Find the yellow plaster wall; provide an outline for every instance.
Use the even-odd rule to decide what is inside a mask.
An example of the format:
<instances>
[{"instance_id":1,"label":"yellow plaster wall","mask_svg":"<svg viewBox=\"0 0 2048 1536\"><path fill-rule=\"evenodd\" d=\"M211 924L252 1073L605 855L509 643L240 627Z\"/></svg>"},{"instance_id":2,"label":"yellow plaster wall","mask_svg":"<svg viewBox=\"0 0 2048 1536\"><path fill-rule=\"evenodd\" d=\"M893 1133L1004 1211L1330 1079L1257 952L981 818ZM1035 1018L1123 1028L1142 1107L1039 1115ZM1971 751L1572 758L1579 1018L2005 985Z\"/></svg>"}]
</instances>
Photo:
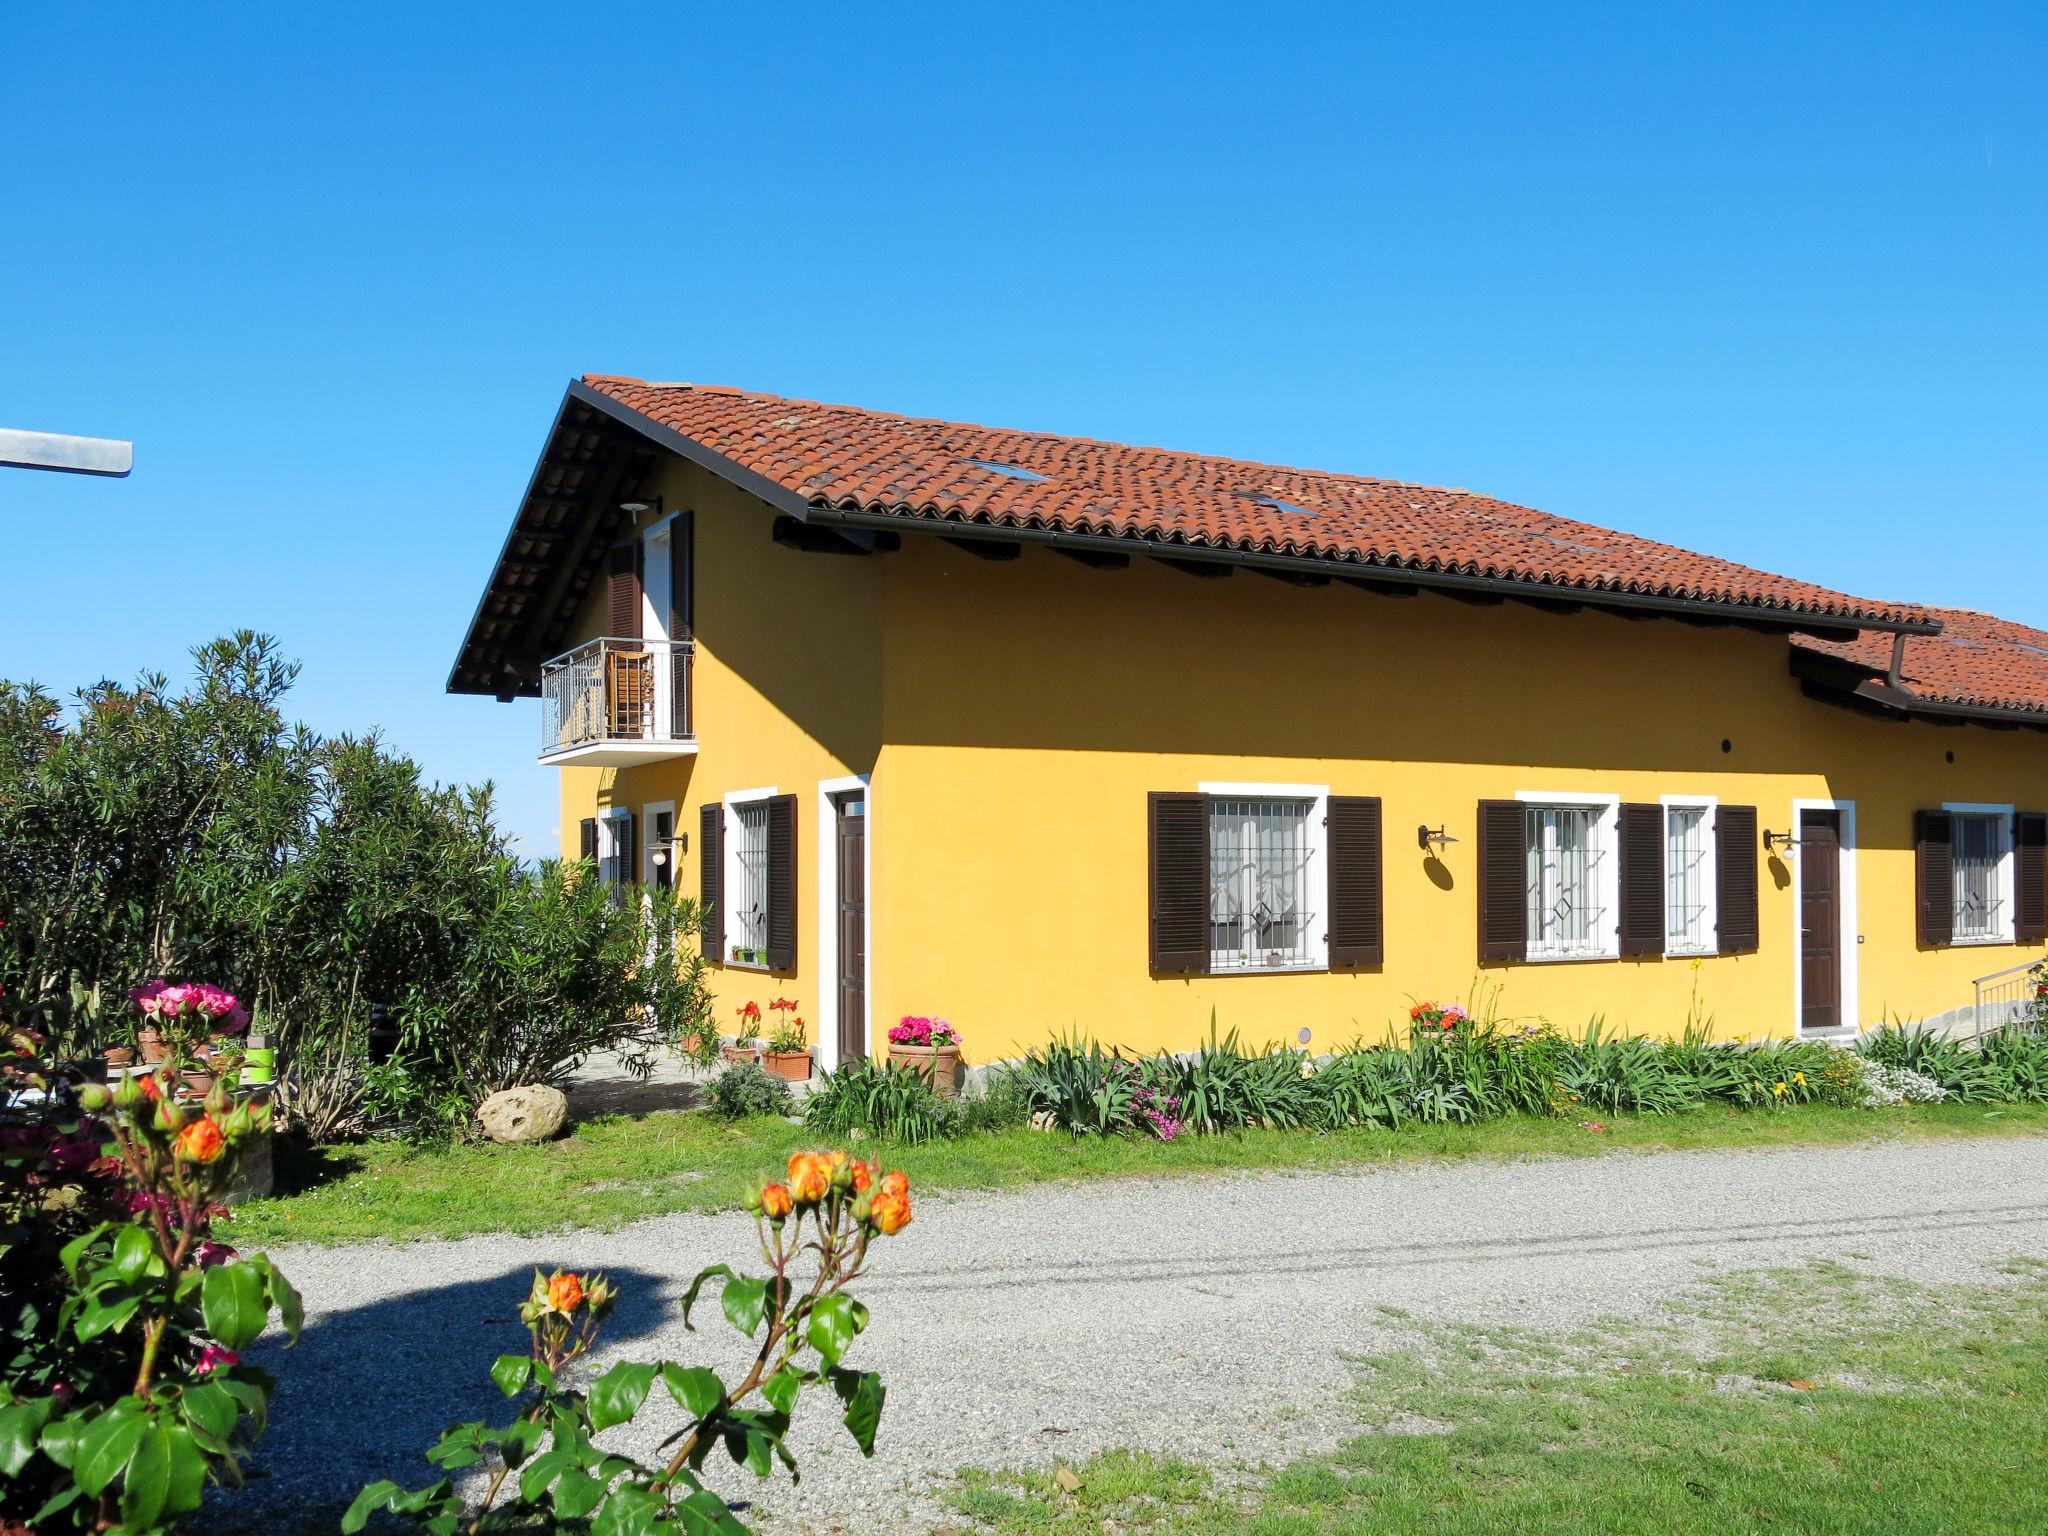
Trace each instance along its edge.
<instances>
[{"instance_id":1,"label":"yellow plaster wall","mask_svg":"<svg viewBox=\"0 0 2048 1536\"><path fill-rule=\"evenodd\" d=\"M1684 1025L1694 988L1724 1034L1790 1031L1795 960L1793 869L1781 858L1761 861L1759 953L1723 958L1479 966L1476 960L1475 807L1526 791L1608 792L1630 800L1693 792L1758 807L1762 826L1786 829L1797 797L1855 800L1861 1018L1927 1015L1969 1000L1969 978L2040 956L2038 945L1918 950L1913 942L1912 811L1948 800L2048 805L2048 744L2034 734L1882 723L1805 699L1788 673L1784 639L1740 630L1370 595L1342 585L1302 590L1247 573L1206 582L1142 561L1123 572L1091 572L1042 549L993 565L929 540L909 539L888 562L884 790L877 816L877 908L885 913L874 1016L943 1012L969 1033L971 1058L999 1057L1069 1025L1138 1049L1188 1047L1215 1017L1249 1039L1377 1037L1414 997L1465 998L1476 986L1499 989L1502 1010L1578 1028L1596 1013L1627 1029L1671 1033ZM1203 781L1312 783L1383 798L1386 833L1386 963L1379 972L1155 979L1146 970L1146 791L1191 790ZM1433 862L1413 842L1417 823L1446 826L1459 840Z\"/></svg>"},{"instance_id":2,"label":"yellow plaster wall","mask_svg":"<svg viewBox=\"0 0 2048 1536\"><path fill-rule=\"evenodd\" d=\"M733 1007L788 994L814 1022L819 991L818 782L870 769L880 741L880 560L799 554L770 542L771 513L763 504L693 466L672 460L657 489L666 509L695 511L695 655L693 669L693 726L701 750L694 756L624 769L571 767L561 771L563 855L578 856L578 823L601 808L676 802L676 829L690 840L677 874L681 891L694 897L699 885L699 807L735 791L769 787L798 796L798 958L795 972L775 977L735 966L715 966L710 977L723 1028L730 1030ZM606 619L601 577L580 612L572 644L604 633Z\"/></svg>"}]
</instances>

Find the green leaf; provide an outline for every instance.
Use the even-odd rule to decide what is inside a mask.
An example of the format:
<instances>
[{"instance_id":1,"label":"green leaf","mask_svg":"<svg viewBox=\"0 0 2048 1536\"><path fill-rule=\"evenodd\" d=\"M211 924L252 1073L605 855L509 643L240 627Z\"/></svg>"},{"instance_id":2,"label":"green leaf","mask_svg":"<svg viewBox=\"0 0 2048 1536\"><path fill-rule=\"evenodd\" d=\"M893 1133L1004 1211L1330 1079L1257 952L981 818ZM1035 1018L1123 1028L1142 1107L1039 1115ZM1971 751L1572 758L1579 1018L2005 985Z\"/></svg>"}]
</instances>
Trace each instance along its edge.
<instances>
[{"instance_id":1,"label":"green leaf","mask_svg":"<svg viewBox=\"0 0 2048 1536\"><path fill-rule=\"evenodd\" d=\"M735 1278L730 1266L720 1263L706 1267L696 1275L681 1301L682 1318L686 1329L693 1329L690 1319L690 1314L702 1287L712 1277Z\"/></svg>"},{"instance_id":2,"label":"green leaf","mask_svg":"<svg viewBox=\"0 0 2048 1536\"><path fill-rule=\"evenodd\" d=\"M828 1368L834 1367L859 1330L862 1320L856 1316L857 1302L842 1293L823 1296L812 1304L807 1325L807 1337Z\"/></svg>"},{"instance_id":3,"label":"green leaf","mask_svg":"<svg viewBox=\"0 0 2048 1536\"><path fill-rule=\"evenodd\" d=\"M115 1234L112 1266L123 1281L132 1282L141 1279L149 1269L151 1259L157 1256L156 1247L151 1235L138 1226L123 1226Z\"/></svg>"},{"instance_id":4,"label":"green leaf","mask_svg":"<svg viewBox=\"0 0 2048 1536\"><path fill-rule=\"evenodd\" d=\"M885 1396L885 1388L878 1373L834 1369L830 1374L831 1385L845 1406L844 1423L864 1455L872 1458L874 1441Z\"/></svg>"},{"instance_id":5,"label":"green leaf","mask_svg":"<svg viewBox=\"0 0 2048 1536\"><path fill-rule=\"evenodd\" d=\"M143 1432L149 1425L136 1398L122 1398L88 1423L78 1440L74 1476L89 1495L96 1497L110 1485L126 1464Z\"/></svg>"},{"instance_id":6,"label":"green leaf","mask_svg":"<svg viewBox=\"0 0 2048 1536\"><path fill-rule=\"evenodd\" d=\"M590 1524L590 1536L650 1536L661 1529L664 1506L662 1499L649 1489L629 1483L617 1488L603 1504ZM740 1536L749 1536L744 1527L740 1527ZM729 1532L720 1532L718 1536L730 1536Z\"/></svg>"},{"instance_id":7,"label":"green leaf","mask_svg":"<svg viewBox=\"0 0 2048 1536\"><path fill-rule=\"evenodd\" d=\"M516 1421L504 1431L500 1444L500 1451L507 1466L516 1469L532 1454L546 1434L546 1425L539 1419L528 1418Z\"/></svg>"},{"instance_id":8,"label":"green leaf","mask_svg":"<svg viewBox=\"0 0 2048 1536\"><path fill-rule=\"evenodd\" d=\"M767 1281L760 1279L734 1276L727 1279L721 1295L722 1308L729 1322L743 1334L751 1336L759 1326L765 1313L768 1290Z\"/></svg>"},{"instance_id":9,"label":"green leaf","mask_svg":"<svg viewBox=\"0 0 2048 1536\"><path fill-rule=\"evenodd\" d=\"M286 1348L295 1344L303 1328L304 1316L303 1300L296 1288L266 1258L265 1262L265 1275L270 1301L278 1309L280 1324L286 1336Z\"/></svg>"},{"instance_id":10,"label":"green leaf","mask_svg":"<svg viewBox=\"0 0 2048 1536\"><path fill-rule=\"evenodd\" d=\"M75 1413L51 1424L42 1431L37 1442L44 1455L57 1465L68 1470L74 1468L84 1433L91 1421L85 1414Z\"/></svg>"},{"instance_id":11,"label":"green leaf","mask_svg":"<svg viewBox=\"0 0 2048 1536\"><path fill-rule=\"evenodd\" d=\"M675 1508L674 1515L678 1529L686 1536L751 1536L750 1530L736 1519L722 1499L707 1490L699 1490L691 1495ZM594 1529L593 1536L603 1536Z\"/></svg>"},{"instance_id":12,"label":"green leaf","mask_svg":"<svg viewBox=\"0 0 2048 1536\"><path fill-rule=\"evenodd\" d=\"M89 1296L74 1325L74 1332L81 1341L93 1339L102 1334L119 1330L131 1319L139 1306L142 1297L124 1289L110 1287Z\"/></svg>"},{"instance_id":13,"label":"green leaf","mask_svg":"<svg viewBox=\"0 0 2048 1536\"><path fill-rule=\"evenodd\" d=\"M171 1468L171 1451L165 1431L151 1423L144 1423L125 1470L120 1499L121 1523L131 1531L144 1529L155 1524L168 1499Z\"/></svg>"},{"instance_id":14,"label":"green leaf","mask_svg":"<svg viewBox=\"0 0 2048 1536\"><path fill-rule=\"evenodd\" d=\"M505 1397L512 1398L522 1391L532 1376L533 1361L530 1356L506 1354L499 1356L491 1368L490 1377Z\"/></svg>"},{"instance_id":15,"label":"green leaf","mask_svg":"<svg viewBox=\"0 0 2048 1536\"><path fill-rule=\"evenodd\" d=\"M575 1464L574 1458L561 1448L554 1447L536 1457L527 1464L520 1477L520 1498L527 1503L537 1502L563 1470Z\"/></svg>"},{"instance_id":16,"label":"green leaf","mask_svg":"<svg viewBox=\"0 0 2048 1536\"><path fill-rule=\"evenodd\" d=\"M102 1223L67 1243L59 1250L59 1258L74 1286L79 1280L78 1267L83 1254L102 1236L110 1229L110 1223Z\"/></svg>"},{"instance_id":17,"label":"green leaf","mask_svg":"<svg viewBox=\"0 0 2048 1536\"><path fill-rule=\"evenodd\" d=\"M381 1510L388 1510L395 1514L425 1516L431 1511L437 1520L461 1513L462 1506L449 1481L444 1479L424 1489L409 1492L390 1480L381 1480L364 1487L340 1521L341 1536L355 1536L364 1529L371 1515ZM431 1520L428 1528L436 1528Z\"/></svg>"},{"instance_id":18,"label":"green leaf","mask_svg":"<svg viewBox=\"0 0 2048 1536\"><path fill-rule=\"evenodd\" d=\"M217 1441L227 1441L239 1417L239 1408L233 1396L221 1386L211 1382L202 1382L185 1388L182 1395L182 1405L187 1418Z\"/></svg>"},{"instance_id":19,"label":"green leaf","mask_svg":"<svg viewBox=\"0 0 2048 1536\"><path fill-rule=\"evenodd\" d=\"M187 1513L199 1507L206 1482L207 1458L190 1429L176 1424L164 1427L163 1434L169 1446L170 1464L167 1494L163 1509L165 1516L176 1516Z\"/></svg>"},{"instance_id":20,"label":"green leaf","mask_svg":"<svg viewBox=\"0 0 2048 1536\"><path fill-rule=\"evenodd\" d=\"M371 1514L391 1507L394 1500L406 1491L388 1478L367 1485L361 1489L341 1519L339 1527L342 1536L357 1536L365 1527Z\"/></svg>"},{"instance_id":21,"label":"green leaf","mask_svg":"<svg viewBox=\"0 0 2048 1536\"><path fill-rule=\"evenodd\" d=\"M579 1468L571 1468L564 1471L555 1484L552 1493L554 1509L558 1518L567 1522L586 1518L604 1497L604 1487L598 1480Z\"/></svg>"},{"instance_id":22,"label":"green leaf","mask_svg":"<svg viewBox=\"0 0 2048 1536\"><path fill-rule=\"evenodd\" d=\"M724 1401L726 1390L718 1375L705 1368L686 1368L669 1361L661 1366L662 1377L670 1393L680 1407L696 1419L702 1419L710 1414Z\"/></svg>"},{"instance_id":23,"label":"green leaf","mask_svg":"<svg viewBox=\"0 0 2048 1536\"><path fill-rule=\"evenodd\" d=\"M591 1430L597 1432L632 1419L643 1403L651 1386L656 1368L655 1363L623 1361L614 1366L591 1385L588 1396Z\"/></svg>"},{"instance_id":24,"label":"green leaf","mask_svg":"<svg viewBox=\"0 0 2048 1536\"><path fill-rule=\"evenodd\" d=\"M15 1477L35 1453L40 1433L57 1406L54 1397L44 1397L0 1408L0 1473L9 1478Z\"/></svg>"},{"instance_id":25,"label":"green leaf","mask_svg":"<svg viewBox=\"0 0 2048 1536\"><path fill-rule=\"evenodd\" d=\"M783 1414L792 1414L803 1384L803 1373L793 1367L785 1366L766 1379L760 1387L763 1398Z\"/></svg>"},{"instance_id":26,"label":"green leaf","mask_svg":"<svg viewBox=\"0 0 2048 1536\"><path fill-rule=\"evenodd\" d=\"M265 1280L260 1270L254 1263L231 1261L207 1269L202 1286L202 1310L208 1332L224 1347L237 1352L247 1347L261 1332L268 1314Z\"/></svg>"}]
</instances>

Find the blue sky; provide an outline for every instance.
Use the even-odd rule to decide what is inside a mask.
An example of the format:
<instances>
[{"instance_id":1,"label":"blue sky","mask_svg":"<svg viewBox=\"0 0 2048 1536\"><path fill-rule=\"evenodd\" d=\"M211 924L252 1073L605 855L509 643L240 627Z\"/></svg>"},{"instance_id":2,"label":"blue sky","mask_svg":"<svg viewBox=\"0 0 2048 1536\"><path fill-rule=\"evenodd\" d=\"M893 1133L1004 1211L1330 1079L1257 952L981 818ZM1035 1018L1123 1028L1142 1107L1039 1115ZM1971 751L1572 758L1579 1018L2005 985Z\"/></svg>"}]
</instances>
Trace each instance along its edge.
<instances>
[{"instance_id":1,"label":"blue sky","mask_svg":"<svg viewBox=\"0 0 2048 1536\"><path fill-rule=\"evenodd\" d=\"M553 776L535 766L536 707L445 696L445 674L566 380L580 371L637 373L1465 486L1869 595L1980 607L2048 628L2041 569L2048 448L2048 9L2037 4L1652 7L751 7L15 5L0 26L0 424L134 438L136 472L121 482L0 471L0 674L62 686L181 664L189 645L240 625L274 632L307 665L296 706L317 729L378 727L441 779L494 779L530 852L553 851Z\"/></svg>"}]
</instances>

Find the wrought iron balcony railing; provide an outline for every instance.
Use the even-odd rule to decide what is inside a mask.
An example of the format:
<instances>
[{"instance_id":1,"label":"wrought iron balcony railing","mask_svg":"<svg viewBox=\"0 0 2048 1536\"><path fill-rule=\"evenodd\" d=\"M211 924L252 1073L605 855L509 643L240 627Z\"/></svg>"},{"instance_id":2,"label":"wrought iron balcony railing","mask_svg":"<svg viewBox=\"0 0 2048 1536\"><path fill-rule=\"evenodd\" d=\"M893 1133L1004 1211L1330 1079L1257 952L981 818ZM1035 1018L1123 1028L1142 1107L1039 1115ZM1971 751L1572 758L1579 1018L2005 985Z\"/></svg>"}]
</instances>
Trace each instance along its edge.
<instances>
[{"instance_id":1,"label":"wrought iron balcony railing","mask_svg":"<svg viewBox=\"0 0 2048 1536\"><path fill-rule=\"evenodd\" d=\"M542 715L541 762L624 765L695 752L691 706L691 643L607 637L588 642L543 664L541 669Z\"/></svg>"}]
</instances>

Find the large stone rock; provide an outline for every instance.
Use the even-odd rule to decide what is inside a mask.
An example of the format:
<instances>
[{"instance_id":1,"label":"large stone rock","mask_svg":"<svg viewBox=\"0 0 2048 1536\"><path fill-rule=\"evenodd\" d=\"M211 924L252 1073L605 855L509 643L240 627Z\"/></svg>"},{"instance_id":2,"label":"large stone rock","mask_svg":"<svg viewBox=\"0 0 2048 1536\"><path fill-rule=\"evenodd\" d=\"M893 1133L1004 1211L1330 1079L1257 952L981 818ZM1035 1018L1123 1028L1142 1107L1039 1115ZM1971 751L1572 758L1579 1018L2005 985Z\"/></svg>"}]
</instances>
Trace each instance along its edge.
<instances>
[{"instance_id":1,"label":"large stone rock","mask_svg":"<svg viewBox=\"0 0 2048 1536\"><path fill-rule=\"evenodd\" d=\"M496 1142L512 1144L548 1140L560 1132L566 1118L567 1106L565 1095L555 1088L546 1086L523 1086L500 1091L483 1100L477 1111L478 1122L485 1135Z\"/></svg>"}]
</instances>

